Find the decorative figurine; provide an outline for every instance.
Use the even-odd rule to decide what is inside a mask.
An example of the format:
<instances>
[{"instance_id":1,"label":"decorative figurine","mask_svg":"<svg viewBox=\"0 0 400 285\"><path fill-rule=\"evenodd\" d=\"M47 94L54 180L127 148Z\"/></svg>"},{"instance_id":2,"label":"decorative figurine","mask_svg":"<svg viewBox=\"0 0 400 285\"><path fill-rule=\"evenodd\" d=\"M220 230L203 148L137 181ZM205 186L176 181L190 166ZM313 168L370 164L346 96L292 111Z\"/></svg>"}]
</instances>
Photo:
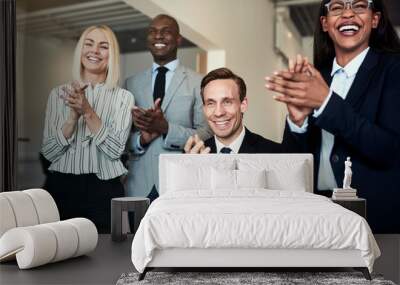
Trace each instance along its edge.
<instances>
[{"instance_id":1,"label":"decorative figurine","mask_svg":"<svg viewBox=\"0 0 400 285\"><path fill-rule=\"evenodd\" d=\"M343 185L343 189L352 189L351 186L352 175L352 171L351 166L352 168L352 162L350 161L350 157L347 157L347 160L344 162L345 166L344 176Z\"/></svg>"},{"instance_id":2,"label":"decorative figurine","mask_svg":"<svg viewBox=\"0 0 400 285\"><path fill-rule=\"evenodd\" d=\"M345 166L343 183L343 187L341 188L334 188L333 190L332 199L335 200L354 200L358 199L357 192L357 190L351 187L352 175L352 163L350 159L350 157L347 157L346 161L344 162Z\"/></svg>"}]
</instances>

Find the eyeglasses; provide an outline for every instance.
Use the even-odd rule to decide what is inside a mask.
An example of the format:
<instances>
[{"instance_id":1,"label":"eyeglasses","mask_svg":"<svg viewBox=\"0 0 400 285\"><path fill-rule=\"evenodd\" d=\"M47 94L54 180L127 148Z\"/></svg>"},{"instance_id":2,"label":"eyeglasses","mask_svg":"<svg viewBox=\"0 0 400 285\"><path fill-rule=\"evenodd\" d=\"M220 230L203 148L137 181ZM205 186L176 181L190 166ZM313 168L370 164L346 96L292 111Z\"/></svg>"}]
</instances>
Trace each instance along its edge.
<instances>
[{"instance_id":1,"label":"eyeglasses","mask_svg":"<svg viewBox=\"0 0 400 285\"><path fill-rule=\"evenodd\" d=\"M370 9L373 5L373 1L371 0L333 0L326 4L325 5L329 16L337 16L342 15L345 10L348 6L354 13L358 14L361 14L366 13L368 9Z\"/></svg>"}]
</instances>

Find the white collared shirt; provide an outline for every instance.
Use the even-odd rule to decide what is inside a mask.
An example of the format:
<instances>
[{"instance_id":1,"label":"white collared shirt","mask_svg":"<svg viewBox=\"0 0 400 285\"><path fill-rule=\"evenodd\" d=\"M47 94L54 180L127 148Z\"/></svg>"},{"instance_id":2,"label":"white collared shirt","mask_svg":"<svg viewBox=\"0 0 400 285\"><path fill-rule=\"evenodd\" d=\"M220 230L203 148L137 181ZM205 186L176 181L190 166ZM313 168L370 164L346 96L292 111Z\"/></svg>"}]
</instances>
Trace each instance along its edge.
<instances>
[{"instance_id":1,"label":"white collared shirt","mask_svg":"<svg viewBox=\"0 0 400 285\"><path fill-rule=\"evenodd\" d=\"M368 47L348 63L345 67L341 67L337 62L336 58L334 59L332 67L331 76L333 76L332 82L330 86L330 92L329 94L319 109L314 110L313 116L317 118L321 114L322 114L331 97L334 92L345 100L354 80L356 75L370 48ZM320 156L320 161L318 175L318 183L317 188L320 190L329 190L337 187L337 185L330 161L330 157L334 143L334 135L322 129L322 136ZM288 116L287 120L291 131L298 133L303 133L307 131L308 123L308 118L300 128L292 122Z\"/></svg>"},{"instance_id":2,"label":"white collared shirt","mask_svg":"<svg viewBox=\"0 0 400 285\"><path fill-rule=\"evenodd\" d=\"M223 143L219 141L217 137L214 134L214 138L215 140L217 153L221 153L220 152L223 147L225 147L232 149L231 154L235 154L239 153L239 150L242 144L245 134L245 130L244 126L242 126L242 130L240 134L232 143L228 145L224 145Z\"/></svg>"}]
</instances>

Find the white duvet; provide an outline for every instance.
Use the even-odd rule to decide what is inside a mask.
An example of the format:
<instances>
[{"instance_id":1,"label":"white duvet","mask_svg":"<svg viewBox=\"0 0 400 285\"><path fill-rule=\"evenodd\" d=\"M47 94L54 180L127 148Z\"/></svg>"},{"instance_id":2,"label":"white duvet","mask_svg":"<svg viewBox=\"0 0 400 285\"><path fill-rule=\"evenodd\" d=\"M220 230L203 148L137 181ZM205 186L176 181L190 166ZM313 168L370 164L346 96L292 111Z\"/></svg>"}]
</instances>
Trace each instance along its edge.
<instances>
[{"instance_id":1,"label":"white duvet","mask_svg":"<svg viewBox=\"0 0 400 285\"><path fill-rule=\"evenodd\" d=\"M334 203L327 198L309 193L296 191L283 191L259 189L242 189L234 192L225 191L212 192L187 191L166 193L151 204L137 231L132 244L132 261L136 269L141 273L152 258L155 249L175 248L248 248L299 249L359 249L367 267L372 271L374 260L381 254L367 222L360 216Z\"/></svg>"}]
</instances>

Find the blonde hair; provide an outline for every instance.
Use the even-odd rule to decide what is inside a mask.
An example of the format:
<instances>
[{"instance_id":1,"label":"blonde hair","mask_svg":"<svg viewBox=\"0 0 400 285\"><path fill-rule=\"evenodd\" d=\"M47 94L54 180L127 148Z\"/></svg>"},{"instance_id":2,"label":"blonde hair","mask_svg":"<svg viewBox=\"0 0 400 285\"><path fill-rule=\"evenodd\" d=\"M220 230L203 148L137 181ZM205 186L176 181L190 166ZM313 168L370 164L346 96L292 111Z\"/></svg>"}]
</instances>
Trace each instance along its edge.
<instances>
[{"instance_id":1,"label":"blonde hair","mask_svg":"<svg viewBox=\"0 0 400 285\"><path fill-rule=\"evenodd\" d=\"M105 84L106 87L111 89L117 87L119 82L120 74L120 54L119 45L116 37L114 33L108 26L104 25L94 25L96 26L91 26L85 29L80 37L75 49L73 61L72 75L73 79L82 82L82 75L83 67L81 61L81 56L85 38L86 38L89 33L94 30L97 29L101 30L105 35L109 44L109 55L107 73Z\"/></svg>"}]
</instances>

